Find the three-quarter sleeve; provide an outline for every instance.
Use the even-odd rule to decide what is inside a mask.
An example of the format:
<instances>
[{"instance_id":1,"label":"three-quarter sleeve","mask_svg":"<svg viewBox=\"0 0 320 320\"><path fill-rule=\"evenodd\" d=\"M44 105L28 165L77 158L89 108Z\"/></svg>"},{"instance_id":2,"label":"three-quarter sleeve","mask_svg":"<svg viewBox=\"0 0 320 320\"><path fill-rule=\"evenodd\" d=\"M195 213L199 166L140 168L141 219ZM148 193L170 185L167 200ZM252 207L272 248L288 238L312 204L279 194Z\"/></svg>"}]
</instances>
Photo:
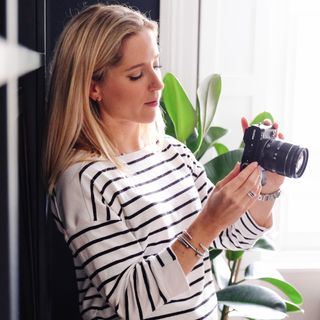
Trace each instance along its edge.
<instances>
[{"instance_id":1,"label":"three-quarter sleeve","mask_svg":"<svg viewBox=\"0 0 320 320\"><path fill-rule=\"evenodd\" d=\"M189 290L189 286L182 269L174 253L169 246L154 255L145 256L143 248L123 219L111 208L105 204L91 177L87 177L84 173L79 181L77 174L66 180L59 188L58 201L63 204L63 209L59 211L65 228L64 233L66 241L73 254L73 258L77 260L90 282L121 318L128 318L129 313L131 319L141 319L146 317L157 308L171 300L178 295ZM106 216L106 220L94 220L94 217L101 217Z\"/></svg>"},{"instance_id":2,"label":"three-quarter sleeve","mask_svg":"<svg viewBox=\"0 0 320 320\"><path fill-rule=\"evenodd\" d=\"M255 243L268 229L257 225L254 221L249 212L245 212L235 223L231 225L221 232L219 236L215 239L213 243L213 247L219 249L225 249L237 251L238 250L246 250L251 248Z\"/></svg>"},{"instance_id":3,"label":"three-quarter sleeve","mask_svg":"<svg viewBox=\"0 0 320 320\"><path fill-rule=\"evenodd\" d=\"M244 212L244 214L233 224L229 226L219 234L219 235L213 242L213 247L218 249L239 250L243 250L250 249L254 244L268 229L257 224L252 217L249 212ZM181 148L183 148L188 167L191 171L201 200L202 206L204 206L210 194L214 189L214 185L207 177L204 166L200 162L196 160L194 156L188 148L182 145Z\"/></svg>"}]
</instances>

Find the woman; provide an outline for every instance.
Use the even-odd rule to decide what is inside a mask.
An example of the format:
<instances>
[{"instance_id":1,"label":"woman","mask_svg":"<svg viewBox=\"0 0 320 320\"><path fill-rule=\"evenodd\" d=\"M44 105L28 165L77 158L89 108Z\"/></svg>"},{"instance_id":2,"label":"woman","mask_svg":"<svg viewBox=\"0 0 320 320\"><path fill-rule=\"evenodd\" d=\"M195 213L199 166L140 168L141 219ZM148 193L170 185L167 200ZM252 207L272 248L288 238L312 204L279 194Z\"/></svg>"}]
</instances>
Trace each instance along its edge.
<instances>
[{"instance_id":1,"label":"woman","mask_svg":"<svg viewBox=\"0 0 320 320\"><path fill-rule=\"evenodd\" d=\"M139 13L123 6L94 5L87 8L71 19L61 36L56 48L52 69L48 100L50 110L45 159L45 167L53 214L59 228L72 252L77 280L81 315L83 319L215 319L217 306L207 247L212 246L224 249L247 249L272 225L272 207L275 201L258 201L259 193L274 193L279 190L284 178L269 173L267 185L261 187L261 171L257 163L252 163L240 172L239 165L223 180L213 188L202 167L185 146L174 139L164 135L164 126L159 106L162 87L157 40L157 24ZM245 129L248 125L244 118L241 123Z\"/></svg>"}]
</instances>

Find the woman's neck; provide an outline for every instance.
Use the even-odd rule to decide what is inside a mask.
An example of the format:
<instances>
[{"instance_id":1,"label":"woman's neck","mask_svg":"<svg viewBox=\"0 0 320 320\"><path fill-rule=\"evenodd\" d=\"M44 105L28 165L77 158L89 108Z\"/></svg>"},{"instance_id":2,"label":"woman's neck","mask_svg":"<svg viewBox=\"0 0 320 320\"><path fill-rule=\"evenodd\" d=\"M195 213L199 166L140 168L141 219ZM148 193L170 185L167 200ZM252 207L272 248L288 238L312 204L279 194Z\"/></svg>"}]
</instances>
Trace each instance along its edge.
<instances>
[{"instance_id":1,"label":"woman's neck","mask_svg":"<svg viewBox=\"0 0 320 320\"><path fill-rule=\"evenodd\" d=\"M129 124L131 125L111 126L106 127L106 133L116 149L116 153L119 155L125 154L137 151L143 149L145 146L145 144L141 134L141 128L139 124L133 124L135 125Z\"/></svg>"}]
</instances>

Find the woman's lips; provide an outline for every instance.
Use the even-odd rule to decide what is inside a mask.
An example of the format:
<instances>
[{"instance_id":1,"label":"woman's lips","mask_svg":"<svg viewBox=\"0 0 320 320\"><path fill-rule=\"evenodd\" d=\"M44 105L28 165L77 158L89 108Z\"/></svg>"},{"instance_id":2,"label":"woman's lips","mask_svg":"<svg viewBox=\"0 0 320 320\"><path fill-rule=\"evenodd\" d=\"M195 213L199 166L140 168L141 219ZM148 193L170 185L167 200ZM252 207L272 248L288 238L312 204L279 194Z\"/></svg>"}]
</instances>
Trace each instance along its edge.
<instances>
[{"instance_id":1,"label":"woman's lips","mask_svg":"<svg viewBox=\"0 0 320 320\"><path fill-rule=\"evenodd\" d=\"M159 103L158 100L153 100L145 103L147 106L154 107L158 106Z\"/></svg>"}]
</instances>

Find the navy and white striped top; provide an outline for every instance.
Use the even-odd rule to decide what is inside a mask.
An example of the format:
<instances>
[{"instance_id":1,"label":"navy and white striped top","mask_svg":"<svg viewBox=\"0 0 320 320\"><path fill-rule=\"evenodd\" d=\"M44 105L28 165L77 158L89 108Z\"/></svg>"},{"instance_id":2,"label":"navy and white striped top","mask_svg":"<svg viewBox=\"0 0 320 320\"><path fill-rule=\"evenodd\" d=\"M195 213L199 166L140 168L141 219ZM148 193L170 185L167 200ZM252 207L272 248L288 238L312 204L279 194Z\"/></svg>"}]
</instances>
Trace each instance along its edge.
<instances>
[{"instance_id":1,"label":"navy and white striped top","mask_svg":"<svg viewBox=\"0 0 320 320\"><path fill-rule=\"evenodd\" d=\"M166 137L162 150L155 152L145 149L121 156L122 161L127 163L130 173L119 170L110 161L97 161L76 164L67 169L58 180L52 200L52 209L58 228L63 234L73 256L79 294L80 311L83 319L193 319L215 319L217 305L209 258L208 255L198 262L186 277L170 245L182 231L187 228L200 211L213 187L208 179L202 166L185 146L171 137ZM255 240L263 234L265 229L256 225L248 213L245 213L239 221L220 234L213 244L216 248L245 249L251 247Z\"/></svg>"}]
</instances>

